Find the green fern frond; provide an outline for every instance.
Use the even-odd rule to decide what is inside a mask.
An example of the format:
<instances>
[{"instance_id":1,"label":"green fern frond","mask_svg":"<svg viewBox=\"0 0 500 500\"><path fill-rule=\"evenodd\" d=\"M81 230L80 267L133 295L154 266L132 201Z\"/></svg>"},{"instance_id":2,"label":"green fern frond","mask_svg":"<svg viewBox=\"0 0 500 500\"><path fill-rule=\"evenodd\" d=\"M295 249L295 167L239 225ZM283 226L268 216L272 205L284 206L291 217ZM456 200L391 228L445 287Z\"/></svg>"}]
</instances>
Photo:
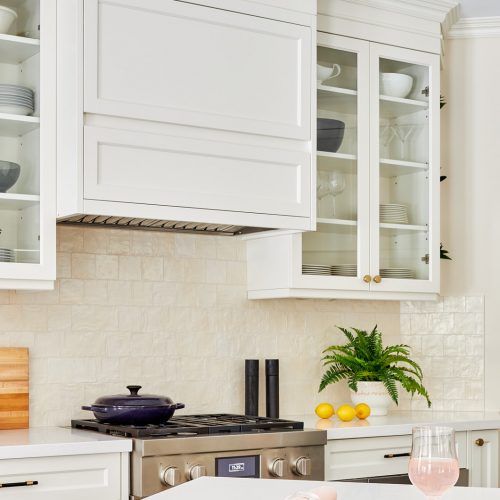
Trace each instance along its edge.
<instances>
[{"instance_id":1,"label":"green fern frond","mask_svg":"<svg viewBox=\"0 0 500 500\"><path fill-rule=\"evenodd\" d=\"M329 346L322 352L326 355L322 358L323 365L326 369L321 381L319 390L321 391L330 384L345 380L353 391L357 391L358 383L362 381L381 381L394 402L398 404L398 381L401 387L412 395L418 394L426 399L430 408L431 404L429 395L423 384L423 373L419 364L410 358L411 349L408 345L400 344L384 347L382 339L382 334L376 325L370 332L352 327L350 330L342 327L337 327L348 340L345 344Z\"/></svg>"}]
</instances>

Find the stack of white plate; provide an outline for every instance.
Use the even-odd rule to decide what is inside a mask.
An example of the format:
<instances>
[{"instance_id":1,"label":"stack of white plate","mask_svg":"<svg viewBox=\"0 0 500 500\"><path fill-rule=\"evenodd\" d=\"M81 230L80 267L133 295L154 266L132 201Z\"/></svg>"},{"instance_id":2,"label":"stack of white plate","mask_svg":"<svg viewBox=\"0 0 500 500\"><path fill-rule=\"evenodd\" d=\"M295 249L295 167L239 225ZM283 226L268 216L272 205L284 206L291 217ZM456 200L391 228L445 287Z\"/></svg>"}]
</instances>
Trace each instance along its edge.
<instances>
[{"instance_id":1,"label":"stack of white plate","mask_svg":"<svg viewBox=\"0 0 500 500\"><path fill-rule=\"evenodd\" d=\"M15 255L13 250L4 248L0 248L0 262L14 262L15 260Z\"/></svg>"},{"instance_id":2,"label":"stack of white plate","mask_svg":"<svg viewBox=\"0 0 500 500\"><path fill-rule=\"evenodd\" d=\"M403 268L387 268L383 269L380 269L380 273L381 277L385 278L400 279L415 279L415 274L414 270Z\"/></svg>"},{"instance_id":3,"label":"stack of white plate","mask_svg":"<svg viewBox=\"0 0 500 500\"><path fill-rule=\"evenodd\" d=\"M331 268L331 274L335 276L357 276L357 265L355 264L346 264L342 265L332 265Z\"/></svg>"},{"instance_id":4,"label":"stack of white plate","mask_svg":"<svg viewBox=\"0 0 500 500\"><path fill-rule=\"evenodd\" d=\"M394 204L380 204L380 222L384 223L403 224L408 224L408 211L406 205Z\"/></svg>"},{"instance_id":5,"label":"stack of white plate","mask_svg":"<svg viewBox=\"0 0 500 500\"><path fill-rule=\"evenodd\" d=\"M22 115L29 115L33 113L34 109L34 92L29 88L17 85L5 84L0 84L0 113L4 113Z\"/></svg>"},{"instance_id":6,"label":"stack of white plate","mask_svg":"<svg viewBox=\"0 0 500 500\"><path fill-rule=\"evenodd\" d=\"M331 266L329 265L324 265L304 264L302 267L302 272L303 274L312 275L331 275Z\"/></svg>"}]
</instances>

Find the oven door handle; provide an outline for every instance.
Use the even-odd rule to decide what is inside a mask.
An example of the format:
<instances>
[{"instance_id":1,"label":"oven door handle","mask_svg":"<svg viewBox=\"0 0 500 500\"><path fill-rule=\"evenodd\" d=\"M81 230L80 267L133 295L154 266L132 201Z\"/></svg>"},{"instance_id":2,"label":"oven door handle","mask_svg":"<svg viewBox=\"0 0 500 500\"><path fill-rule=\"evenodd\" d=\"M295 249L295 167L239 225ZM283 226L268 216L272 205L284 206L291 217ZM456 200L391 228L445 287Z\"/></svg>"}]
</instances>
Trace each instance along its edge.
<instances>
[{"instance_id":1,"label":"oven door handle","mask_svg":"<svg viewBox=\"0 0 500 500\"><path fill-rule=\"evenodd\" d=\"M384 454L384 458L389 459L393 458L406 457L410 457L410 452L405 452L407 453L396 453Z\"/></svg>"}]
</instances>

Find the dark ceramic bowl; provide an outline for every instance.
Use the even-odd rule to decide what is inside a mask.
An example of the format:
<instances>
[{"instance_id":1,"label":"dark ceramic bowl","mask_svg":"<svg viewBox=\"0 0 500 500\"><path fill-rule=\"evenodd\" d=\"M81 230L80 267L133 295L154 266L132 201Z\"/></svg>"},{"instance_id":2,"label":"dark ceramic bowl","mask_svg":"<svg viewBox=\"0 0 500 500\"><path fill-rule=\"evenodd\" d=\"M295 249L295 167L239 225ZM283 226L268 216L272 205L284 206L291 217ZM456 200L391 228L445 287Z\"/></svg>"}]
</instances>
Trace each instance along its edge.
<instances>
[{"instance_id":1,"label":"dark ceramic bowl","mask_svg":"<svg viewBox=\"0 0 500 500\"><path fill-rule=\"evenodd\" d=\"M345 123L341 121L333 119L325 119L317 118L317 150L320 151L333 152L333 153L337 152L341 145L344 137Z\"/></svg>"},{"instance_id":2,"label":"dark ceramic bowl","mask_svg":"<svg viewBox=\"0 0 500 500\"><path fill-rule=\"evenodd\" d=\"M12 162L6 161L0 161L0 192L4 193L8 191L17 181L20 175L20 165Z\"/></svg>"}]
</instances>

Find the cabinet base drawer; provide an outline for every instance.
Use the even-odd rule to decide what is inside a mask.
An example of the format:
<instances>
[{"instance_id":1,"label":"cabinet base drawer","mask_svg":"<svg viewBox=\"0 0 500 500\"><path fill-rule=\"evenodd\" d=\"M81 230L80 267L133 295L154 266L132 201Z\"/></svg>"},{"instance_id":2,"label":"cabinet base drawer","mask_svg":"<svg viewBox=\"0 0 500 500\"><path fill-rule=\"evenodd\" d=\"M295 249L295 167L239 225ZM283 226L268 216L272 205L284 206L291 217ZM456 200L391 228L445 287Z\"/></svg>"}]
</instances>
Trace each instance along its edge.
<instances>
[{"instance_id":1,"label":"cabinet base drawer","mask_svg":"<svg viewBox=\"0 0 500 500\"><path fill-rule=\"evenodd\" d=\"M120 453L109 454L13 459L0 461L0 483L6 487L0 488L0 496L2 500L35 498L39 500L89 500L119 500L121 496L121 480ZM33 486L22 484L36 482ZM14 483L20 485L8 487Z\"/></svg>"},{"instance_id":2,"label":"cabinet base drawer","mask_svg":"<svg viewBox=\"0 0 500 500\"><path fill-rule=\"evenodd\" d=\"M408 473L408 465L412 439L411 435L400 436L378 437L373 438L333 440L328 441L325 452L325 480L339 480L378 476L385 476L403 474ZM456 433L459 463L460 467L467 467L467 441L465 432Z\"/></svg>"}]
</instances>

